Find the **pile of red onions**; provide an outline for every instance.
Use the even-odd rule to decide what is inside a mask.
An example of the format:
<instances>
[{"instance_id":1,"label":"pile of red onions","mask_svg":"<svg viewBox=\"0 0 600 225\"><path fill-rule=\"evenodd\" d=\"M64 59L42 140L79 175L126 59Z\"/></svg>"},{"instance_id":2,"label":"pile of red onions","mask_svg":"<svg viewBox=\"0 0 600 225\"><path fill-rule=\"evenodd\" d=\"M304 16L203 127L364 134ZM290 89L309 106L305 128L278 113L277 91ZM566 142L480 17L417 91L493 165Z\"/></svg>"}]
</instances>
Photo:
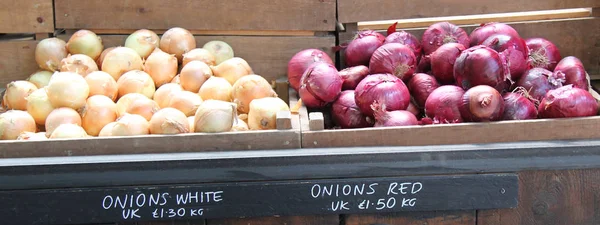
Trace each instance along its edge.
<instances>
[{"instance_id":1,"label":"pile of red onions","mask_svg":"<svg viewBox=\"0 0 600 225\"><path fill-rule=\"evenodd\" d=\"M464 93L459 110L464 121L473 122L480 122L497 121L502 118L504 111L504 100L502 96L495 88L485 85L479 85L469 89Z\"/></svg>"},{"instance_id":2,"label":"pile of red onions","mask_svg":"<svg viewBox=\"0 0 600 225\"><path fill-rule=\"evenodd\" d=\"M520 79L516 83L516 88L521 87L528 91L529 95L539 103L548 91L561 87L564 81L564 78L562 79L558 77L550 71L542 68L533 68L526 71Z\"/></svg>"},{"instance_id":3,"label":"pile of red onions","mask_svg":"<svg viewBox=\"0 0 600 225\"><path fill-rule=\"evenodd\" d=\"M383 45L386 37L378 32L371 30L365 30L363 31L359 31L357 35L354 40L349 43L345 50L345 58L347 66L354 66L363 65L368 66L371 58L376 49Z\"/></svg>"},{"instance_id":4,"label":"pile of red onions","mask_svg":"<svg viewBox=\"0 0 600 225\"><path fill-rule=\"evenodd\" d=\"M385 104L388 111L405 110L408 108L410 100L410 94L407 87L400 79L393 75L389 74L374 74L368 76L361 81L356 88L355 99L357 105L362 113L368 116L373 116L374 112L371 106L376 100L380 104Z\"/></svg>"},{"instance_id":5,"label":"pile of red onions","mask_svg":"<svg viewBox=\"0 0 600 225\"><path fill-rule=\"evenodd\" d=\"M331 64L324 62L316 62L311 65L304 73L301 80L301 85L299 90L299 94L304 104L308 107L320 108L336 100L341 90L343 81L339 74L337 69Z\"/></svg>"},{"instance_id":6,"label":"pile of red onions","mask_svg":"<svg viewBox=\"0 0 600 225\"><path fill-rule=\"evenodd\" d=\"M541 118L561 118L584 117L597 115L598 111L598 102L589 92L583 89L577 88L572 85L568 85L550 91L546 94L538 108L538 113Z\"/></svg>"},{"instance_id":7,"label":"pile of red onions","mask_svg":"<svg viewBox=\"0 0 600 225\"><path fill-rule=\"evenodd\" d=\"M324 52L320 50L316 49L307 49L296 53L288 63L288 80L291 87L298 91L300 86L300 81L304 73L313 63L318 62L325 62L329 64L334 65L332 59Z\"/></svg>"},{"instance_id":8,"label":"pile of red onions","mask_svg":"<svg viewBox=\"0 0 600 225\"><path fill-rule=\"evenodd\" d=\"M523 88L521 87L512 92L509 92L503 95L504 103L504 112L501 120L521 120L536 119L538 116L538 112L537 108L533 102L530 98L528 92Z\"/></svg>"},{"instance_id":9,"label":"pile of red onions","mask_svg":"<svg viewBox=\"0 0 600 225\"><path fill-rule=\"evenodd\" d=\"M411 48L405 45L396 43L389 43L391 44L386 44L378 48L373 54L370 60L369 69L371 74L385 73L394 75L406 82L411 78L416 68L417 64L416 58Z\"/></svg>"},{"instance_id":10,"label":"pile of red onions","mask_svg":"<svg viewBox=\"0 0 600 225\"><path fill-rule=\"evenodd\" d=\"M495 88L500 92L504 91L508 86L508 81L510 73L506 59L503 55L488 47L481 45L477 45L463 51L457 59L454 65L454 77L457 84L466 90L479 85L487 85Z\"/></svg>"},{"instance_id":11,"label":"pile of red onions","mask_svg":"<svg viewBox=\"0 0 600 225\"><path fill-rule=\"evenodd\" d=\"M462 44L456 43L448 43L441 46L434 52L429 56L433 76L443 84L451 84L455 82L454 75L454 65L457 59L466 48Z\"/></svg>"},{"instance_id":12,"label":"pile of red onions","mask_svg":"<svg viewBox=\"0 0 600 225\"><path fill-rule=\"evenodd\" d=\"M581 61L577 58L573 56L567 56L560 61L555 68L554 73L554 77L564 77L564 84L567 85L571 84L575 87L580 88L585 90L589 90L590 86L590 81L589 76L586 71Z\"/></svg>"},{"instance_id":13,"label":"pile of red onions","mask_svg":"<svg viewBox=\"0 0 600 225\"><path fill-rule=\"evenodd\" d=\"M421 73L416 73L410 81L409 80L408 87L411 95L414 99L418 107L424 107L427 99L432 92L440 86L436 79L432 76L427 74Z\"/></svg>"},{"instance_id":14,"label":"pile of red onions","mask_svg":"<svg viewBox=\"0 0 600 225\"><path fill-rule=\"evenodd\" d=\"M401 126L405 126L418 125L419 122L414 114L410 112L405 110L387 111L385 104L379 104L376 100L371 106L372 110L374 111L374 115L375 121L374 127L384 127Z\"/></svg>"},{"instance_id":15,"label":"pile of red onions","mask_svg":"<svg viewBox=\"0 0 600 225\"><path fill-rule=\"evenodd\" d=\"M418 38L411 34L405 31L400 31L398 32L394 32L390 34L385 38L384 45L390 43L396 43L403 44L411 48L418 62L421 57L422 51L422 46Z\"/></svg>"},{"instance_id":16,"label":"pile of red onions","mask_svg":"<svg viewBox=\"0 0 600 225\"><path fill-rule=\"evenodd\" d=\"M360 81L366 77L369 73L369 68L363 65L358 65L360 66L349 67L340 71L339 72L339 76L340 75L343 81L342 89L345 90L354 90Z\"/></svg>"},{"instance_id":17,"label":"pile of red onions","mask_svg":"<svg viewBox=\"0 0 600 225\"><path fill-rule=\"evenodd\" d=\"M366 116L362 113L356 104L355 99L355 90L347 90L341 92L338 98L332 105L332 118L336 124L342 128L358 128L369 127L373 125L368 121Z\"/></svg>"},{"instance_id":18,"label":"pile of red onions","mask_svg":"<svg viewBox=\"0 0 600 225\"><path fill-rule=\"evenodd\" d=\"M448 123L459 123L463 122L461 114L460 109L465 91L461 88L457 86L451 85L444 85L436 89L430 94L425 103L425 112L426 116L433 120L433 124Z\"/></svg>"},{"instance_id":19,"label":"pile of red onions","mask_svg":"<svg viewBox=\"0 0 600 225\"><path fill-rule=\"evenodd\" d=\"M508 60L511 77L512 80L517 80L529 67L528 59L529 51L525 42L519 35L513 36L505 34L494 34L486 39L482 44L495 50L500 53L504 54Z\"/></svg>"},{"instance_id":20,"label":"pile of red onions","mask_svg":"<svg viewBox=\"0 0 600 225\"><path fill-rule=\"evenodd\" d=\"M422 37L421 43L423 47L423 54L428 55L434 52L438 48L443 45L447 43L459 43L466 47L469 46L470 39L466 31L459 27L455 25L448 22L439 22L430 26L425 31Z\"/></svg>"},{"instance_id":21,"label":"pile of red onions","mask_svg":"<svg viewBox=\"0 0 600 225\"><path fill-rule=\"evenodd\" d=\"M550 41L543 38L531 38L525 40L527 47L529 50L529 63L532 67L539 68L543 68L548 70L553 71L558 63L561 59L561 55L559 49Z\"/></svg>"},{"instance_id":22,"label":"pile of red onions","mask_svg":"<svg viewBox=\"0 0 600 225\"><path fill-rule=\"evenodd\" d=\"M495 22L486 23L482 24L474 30L471 33L469 37L470 41L470 47L483 44L483 42L491 36L498 34L503 34L512 37L521 37L516 30L507 24Z\"/></svg>"}]
</instances>

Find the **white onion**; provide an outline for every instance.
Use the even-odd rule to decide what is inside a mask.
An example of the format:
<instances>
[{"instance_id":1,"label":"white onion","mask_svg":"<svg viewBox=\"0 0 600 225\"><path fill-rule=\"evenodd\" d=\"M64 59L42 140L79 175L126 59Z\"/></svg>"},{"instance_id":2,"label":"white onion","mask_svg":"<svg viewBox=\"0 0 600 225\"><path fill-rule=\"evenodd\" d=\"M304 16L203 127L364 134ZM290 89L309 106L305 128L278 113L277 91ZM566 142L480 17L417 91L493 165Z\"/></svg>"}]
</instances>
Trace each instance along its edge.
<instances>
[{"instance_id":1,"label":"white onion","mask_svg":"<svg viewBox=\"0 0 600 225\"><path fill-rule=\"evenodd\" d=\"M70 72L58 72L53 75L47 87L47 93L51 103L56 108L64 107L68 107L76 110L84 106L89 95L89 86L84 78L76 73Z\"/></svg>"}]
</instances>

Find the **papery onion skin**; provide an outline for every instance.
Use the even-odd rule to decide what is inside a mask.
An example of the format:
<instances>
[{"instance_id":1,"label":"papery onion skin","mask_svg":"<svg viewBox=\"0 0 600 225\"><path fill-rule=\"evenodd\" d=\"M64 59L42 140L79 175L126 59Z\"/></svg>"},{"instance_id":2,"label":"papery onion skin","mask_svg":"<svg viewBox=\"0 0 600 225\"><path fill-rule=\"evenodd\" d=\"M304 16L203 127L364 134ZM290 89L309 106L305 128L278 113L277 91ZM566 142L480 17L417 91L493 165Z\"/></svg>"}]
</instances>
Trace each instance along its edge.
<instances>
[{"instance_id":1,"label":"papery onion skin","mask_svg":"<svg viewBox=\"0 0 600 225\"><path fill-rule=\"evenodd\" d=\"M253 74L242 77L234 83L232 92L233 102L237 104L238 112L244 113L248 113L250 104L254 99L258 99L266 97L277 97L276 93L271 86L271 84L264 78L262 76Z\"/></svg>"},{"instance_id":2,"label":"papery onion skin","mask_svg":"<svg viewBox=\"0 0 600 225\"><path fill-rule=\"evenodd\" d=\"M223 62L234 57L235 56L233 48L230 45L223 41L214 40L206 43L202 48L208 50L215 58L215 65L221 64Z\"/></svg>"},{"instance_id":3,"label":"papery onion skin","mask_svg":"<svg viewBox=\"0 0 600 225\"><path fill-rule=\"evenodd\" d=\"M276 129L276 117L278 112L283 111L290 111L289 107L282 99L275 97L263 97L265 98L255 99L250 102L248 116L248 126L250 130L265 130Z\"/></svg>"},{"instance_id":4,"label":"papery onion skin","mask_svg":"<svg viewBox=\"0 0 600 225\"><path fill-rule=\"evenodd\" d=\"M60 70L62 72L74 72L84 77L90 73L98 70L96 63L93 59L86 55L82 54L73 54L75 55L70 55L66 58L61 61Z\"/></svg>"},{"instance_id":5,"label":"papery onion skin","mask_svg":"<svg viewBox=\"0 0 600 225\"><path fill-rule=\"evenodd\" d=\"M21 133L26 132L36 132L36 124L34 118L25 111L17 110L9 110L4 113L0 113L0 140L16 140Z\"/></svg>"},{"instance_id":6,"label":"papery onion skin","mask_svg":"<svg viewBox=\"0 0 600 225\"><path fill-rule=\"evenodd\" d=\"M332 59L325 52L318 49L306 49L297 53L292 57L288 63L287 71L288 79L291 87L297 91L299 90L300 85L300 81L305 71L315 62L325 62L334 65Z\"/></svg>"},{"instance_id":7,"label":"papery onion skin","mask_svg":"<svg viewBox=\"0 0 600 225\"><path fill-rule=\"evenodd\" d=\"M416 73L413 77L408 83L408 88L412 97L415 99L416 104L420 107L424 107L427 99L432 92L440 86L440 85L434 77L430 75L422 73Z\"/></svg>"},{"instance_id":8,"label":"papery onion skin","mask_svg":"<svg viewBox=\"0 0 600 225\"><path fill-rule=\"evenodd\" d=\"M171 83L180 84L180 75L179 74L175 76L171 82Z\"/></svg>"},{"instance_id":9,"label":"papery onion skin","mask_svg":"<svg viewBox=\"0 0 600 225\"><path fill-rule=\"evenodd\" d=\"M399 78L404 82L408 82L411 78L417 66L416 58L411 48L405 45L396 43L389 43L382 46L373 52L371 59L370 58L369 70L371 74L379 74L386 73L391 74Z\"/></svg>"},{"instance_id":10,"label":"papery onion skin","mask_svg":"<svg viewBox=\"0 0 600 225\"><path fill-rule=\"evenodd\" d=\"M341 92L343 81L339 74L338 70L333 65L323 62L315 62L305 72L302 77L299 91L299 95L303 102L307 107L320 108L334 101Z\"/></svg>"},{"instance_id":11,"label":"papery onion skin","mask_svg":"<svg viewBox=\"0 0 600 225\"><path fill-rule=\"evenodd\" d=\"M509 25L504 23L494 22L490 22L488 23L484 23L472 31L469 37L470 39L470 44L464 47L472 47L477 45L481 45L485 40L492 36L496 34L500 34L507 35L513 37L520 37L517 31Z\"/></svg>"},{"instance_id":12,"label":"papery onion skin","mask_svg":"<svg viewBox=\"0 0 600 225\"><path fill-rule=\"evenodd\" d=\"M218 100L205 100L200 106L196 112L194 116L195 120L194 125L195 132L214 133L229 132L233 126L236 109L236 105L232 103Z\"/></svg>"},{"instance_id":13,"label":"papery onion skin","mask_svg":"<svg viewBox=\"0 0 600 225\"><path fill-rule=\"evenodd\" d=\"M68 56L68 53L65 41L57 38L47 38L42 40L36 45L35 54L35 59L38 66L42 69L54 72L59 70L61 61Z\"/></svg>"},{"instance_id":14,"label":"papery onion skin","mask_svg":"<svg viewBox=\"0 0 600 225\"><path fill-rule=\"evenodd\" d=\"M151 118L156 112L160 110L160 108L156 102L150 99L146 98L138 98L140 99L136 99L126 108L125 113L131 114L135 114L143 116L148 122Z\"/></svg>"},{"instance_id":15,"label":"papery onion skin","mask_svg":"<svg viewBox=\"0 0 600 225\"><path fill-rule=\"evenodd\" d=\"M195 119L195 117L194 116L190 116L186 119L188 119L189 127L189 131L190 133L194 133Z\"/></svg>"},{"instance_id":16,"label":"papery onion skin","mask_svg":"<svg viewBox=\"0 0 600 225\"><path fill-rule=\"evenodd\" d=\"M103 137L112 136L112 130L114 126L115 124L116 126L116 122L111 122L103 127L100 132L99 131L98 137Z\"/></svg>"},{"instance_id":17,"label":"papery onion skin","mask_svg":"<svg viewBox=\"0 0 600 225\"><path fill-rule=\"evenodd\" d=\"M558 63L562 58L559 50L555 44L548 40L543 38L530 38L525 40L527 46L529 50L529 64L534 68L543 68L548 70L553 71Z\"/></svg>"},{"instance_id":18,"label":"papery onion skin","mask_svg":"<svg viewBox=\"0 0 600 225\"><path fill-rule=\"evenodd\" d=\"M342 90L354 90L360 81L366 77L369 73L369 68L363 65L358 65L360 66L349 67L339 71L339 75L340 75L343 81L342 88Z\"/></svg>"},{"instance_id":19,"label":"papery onion skin","mask_svg":"<svg viewBox=\"0 0 600 225\"><path fill-rule=\"evenodd\" d=\"M157 48L159 48L159 43L160 39L158 35L154 32L146 29L141 29L136 31L129 35L125 41L124 46L130 48L134 50L139 54L141 58L145 59Z\"/></svg>"},{"instance_id":20,"label":"papery onion skin","mask_svg":"<svg viewBox=\"0 0 600 225\"><path fill-rule=\"evenodd\" d=\"M190 127L188 119L185 114L178 110L173 108L163 108L157 112L153 115L149 122L150 126L149 128L151 134L172 134L189 133L189 129Z\"/></svg>"},{"instance_id":21,"label":"papery onion skin","mask_svg":"<svg viewBox=\"0 0 600 225\"><path fill-rule=\"evenodd\" d=\"M52 105L56 108L64 107L68 107L76 110L84 106L89 95L89 86L86 81L83 77L75 73L71 72L60 72L54 74L46 88L48 96Z\"/></svg>"},{"instance_id":22,"label":"papery onion skin","mask_svg":"<svg viewBox=\"0 0 600 225\"><path fill-rule=\"evenodd\" d=\"M553 90L548 91L538 107L538 113L541 118L565 118L586 117L598 115L598 101L586 90L574 87L571 85L566 85Z\"/></svg>"},{"instance_id":23,"label":"papery onion skin","mask_svg":"<svg viewBox=\"0 0 600 225\"><path fill-rule=\"evenodd\" d=\"M518 36L512 36L504 34L496 34L491 36L482 43L482 45L487 46L505 55L508 61L512 81L513 80L518 80L521 76L529 67L529 63L528 59L529 53L529 49L528 49L524 39L523 39Z\"/></svg>"},{"instance_id":24,"label":"papery onion skin","mask_svg":"<svg viewBox=\"0 0 600 225\"><path fill-rule=\"evenodd\" d=\"M376 100L380 104L385 104L387 111L406 110L410 102L410 94L408 89L402 80L390 74L373 74L368 76L360 82L355 90L355 101L361 112L367 116L373 116L373 111L371 106Z\"/></svg>"},{"instance_id":25,"label":"papery onion skin","mask_svg":"<svg viewBox=\"0 0 600 225\"><path fill-rule=\"evenodd\" d=\"M170 101L168 107L177 109L182 112L187 116L191 116L194 115L200 105L202 104L203 100L198 94L192 92L186 91L180 91L182 92L178 92L172 96Z\"/></svg>"},{"instance_id":26,"label":"papery onion skin","mask_svg":"<svg viewBox=\"0 0 600 225\"><path fill-rule=\"evenodd\" d=\"M216 64L217 66L215 57L212 53L207 50L203 48L196 48L184 54L183 55L182 63L182 67L185 67L185 65L192 61L201 61L210 66L215 66Z\"/></svg>"},{"instance_id":27,"label":"papery onion skin","mask_svg":"<svg viewBox=\"0 0 600 225\"><path fill-rule=\"evenodd\" d=\"M36 85L28 81L20 80L16 80L18 81L13 81L7 84L4 99L5 97L5 103L8 109L22 110L23 111L27 110L27 97L32 93L38 89Z\"/></svg>"},{"instance_id":28,"label":"papery onion skin","mask_svg":"<svg viewBox=\"0 0 600 225\"><path fill-rule=\"evenodd\" d=\"M111 136L129 136L146 135L150 133L149 128L149 122L143 117L139 115L135 114L126 114L118 118L112 129Z\"/></svg>"},{"instance_id":29,"label":"papery onion skin","mask_svg":"<svg viewBox=\"0 0 600 225\"><path fill-rule=\"evenodd\" d=\"M76 124L60 124L52 133L49 137L49 139L64 139L81 138L85 138L88 136L84 129L80 126Z\"/></svg>"},{"instance_id":30,"label":"papery onion skin","mask_svg":"<svg viewBox=\"0 0 600 225\"><path fill-rule=\"evenodd\" d=\"M44 125L47 117L54 109L47 95L46 89L42 88L35 91L30 94L27 98L27 111L34 119L38 125Z\"/></svg>"},{"instance_id":31,"label":"papery onion skin","mask_svg":"<svg viewBox=\"0 0 600 225\"><path fill-rule=\"evenodd\" d=\"M72 108L64 107L54 109L51 113L50 113L46 119L45 124L46 133L47 137L51 137L50 136L56 128L62 124L75 124L81 127L82 121L80 114Z\"/></svg>"},{"instance_id":32,"label":"papery onion skin","mask_svg":"<svg viewBox=\"0 0 600 225\"><path fill-rule=\"evenodd\" d=\"M376 121L373 127L388 127L407 126L418 125L419 122L414 114L410 112L405 110L387 111L385 105L374 102L371 107L374 111L374 117Z\"/></svg>"},{"instance_id":33,"label":"papery onion skin","mask_svg":"<svg viewBox=\"0 0 600 225\"><path fill-rule=\"evenodd\" d=\"M117 47L111 47L104 49L101 54L98 58L98 59L95 60L97 65L100 70L102 69L102 65L105 57L107 53L116 48Z\"/></svg>"},{"instance_id":34,"label":"papery onion skin","mask_svg":"<svg viewBox=\"0 0 600 225\"><path fill-rule=\"evenodd\" d=\"M156 50L149 55L145 62L143 67L144 72L148 73L154 82L154 87L159 87L166 83L170 83L173 78L177 75L178 69L178 63L177 59L174 55L165 53L164 51Z\"/></svg>"},{"instance_id":35,"label":"papery onion skin","mask_svg":"<svg viewBox=\"0 0 600 225\"><path fill-rule=\"evenodd\" d=\"M387 36L383 44L393 43L397 43L406 45L410 47L412 49L415 56L418 62L420 60L422 53L422 47L421 43L419 39L413 35L405 31L399 31L397 32L391 33L391 34Z\"/></svg>"},{"instance_id":36,"label":"papery onion skin","mask_svg":"<svg viewBox=\"0 0 600 225\"><path fill-rule=\"evenodd\" d=\"M413 114L417 117L421 116L421 111L412 100L409 104L408 108L405 110L411 112Z\"/></svg>"},{"instance_id":37,"label":"papery onion skin","mask_svg":"<svg viewBox=\"0 0 600 225\"><path fill-rule=\"evenodd\" d=\"M555 89L562 86L563 82L560 78L556 77L552 72L542 68L533 68L526 71L522 76L515 84L516 87L521 87L528 91L529 95L539 103L544 97L548 91Z\"/></svg>"},{"instance_id":38,"label":"papery onion skin","mask_svg":"<svg viewBox=\"0 0 600 225\"><path fill-rule=\"evenodd\" d=\"M362 113L356 104L355 97L355 90L347 90L341 92L337 100L333 102L331 107L332 113L332 119L334 120L335 124L345 129L352 128L359 128L370 127L374 125L367 120L367 116Z\"/></svg>"},{"instance_id":39,"label":"papery onion skin","mask_svg":"<svg viewBox=\"0 0 600 225\"><path fill-rule=\"evenodd\" d=\"M118 93L119 98L127 94L132 93L139 93L149 98L152 98L154 94L156 89L155 84L149 74L143 71L137 70L132 70L122 75L117 81L117 85L119 90Z\"/></svg>"},{"instance_id":40,"label":"papery onion skin","mask_svg":"<svg viewBox=\"0 0 600 225\"><path fill-rule=\"evenodd\" d=\"M89 96L102 95L106 96L112 100L113 102L117 100L118 94L118 87L117 83L111 75L105 72L101 71L96 71L86 75L85 79L89 87Z\"/></svg>"},{"instance_id":41,"label":"papery onion skin","mask_svg":"<svg viewBox=\"0 0 600 225\"><path fill-rule=\"evenodd\" d=\"M102 62L102 71L109 73L116 81L125 73L134 70L143 70L143 62L141 57L133 50L129 48L125 47L116 47L107 53Z\"/></svg>"},{"instance_id":42,"label":"papery onion skin","mask_svg":"<svg viewBox=\"0 0 600 225\"><path fill-rule=\"evenodd\" d=\"M71 54L84 54L95 60L100 56L104 48L101 38L91 31L82 29L77 31L71 36L66 45L67 50Z\"/></svg>"},{"instance_id":43,"label":"papery onion skin","mask_svg":"<svg viewBox=\"0 0 600 225\"><path fill-rule=\"evenodd\" d=\"M495 88L500 92L502 92L509 87L507 82L510 77L510 73L506 59L503 55L488 47L481 45L465 49L456 60L454 67L454 77L456 81L456 84L466 90L479 85L487 85Z\"/></svg>"},{"instance_id":44,"label":"papery onion skin","mask_svg":"<svg viewBox=\"0 0 600 225\"><path fill-rule=\"evenodd\" d=\"M382 46L385 40L385 36L373 30L364 30L358 32L357 36L349 43L344 52L345 56L345 64L349 67L361 65L369 66L370 60L375 50Z\"/></svg>"},{"instance_id":45,"label":"papery onion skin","mask_svg":"<svg viewBox=\"0 0 600 225\"><path fill-rule=\"evenodd\" d=\"M166 31L161 38L159 44L160 49L165 52L176 56L177 60L181 62L183 57L183 54L188 52L191 50L196 48L196 41L193 35L187 30L183 28L179 27L173 27Z\"/></svg>"},{"instance_id":46,"label":"papery onion skin","mask_svg":"<svg viewBox=\"0 0 600 225\"><path fill-rule=\"evenodd\" d=\"M117 116L120 117L126 114L126 112L132 103L140 99L148 99L147 97L141 94L137 93L130 93L123 96L116 102L117 112Z\"/></svg>"},{"instance_id":47,"label":"papery onion skin","mask_svg":"<svg viewBox=\"0 0 600 225\"><path fill-rule=\"evenodd\" d=\"M21 133L17 138L16 140L24 140L31 141L46 140L48 139L45 134L45 132L40 132L36 133L32 132L26 132L28 131Z\"/></svg>"},{"instance_id":48,"label":"papery onion skin","mask_svg":"<svg viewBox=\"0 0 600 225\"><path fill-rule=\"evenodd\" d=\"M504 109L504 100L501 94L493 87L485 85L478 85L467 90L462 97L462 102L460 108L460 113L464 121L471 122L481 122L498 121L503 117Z\"/></svg>"},{"instance_id":49,"label":"papery onion skin","mask_svg":"<svg viewBox=\"0 0 600 225\"><path fill-rule=\"evenodd\" d=\"M116 104L109 98L103 95L96 95L88 98L85 107L80 110L82 121L81 125L89 136L98 136L103 127L117 119L117 115Z\"/></svg>"},{"instance_id":50,"label":"papery onion skin","mask_svg":"<svg viewBox=\"0 0 600 225\"><path fill-rule=\"evenodd\" d=\"M213 75L210 67L205 63L201 61L192 61L184 66L181 71L180 76L180 82L183 89L189 91L197 93L202 85Z\"/></svg>"},{"instance_id":51,"label":"papery onion skin","mask_svg":"<svg viewBox=\"0 0 600 225\"><path fill-rule=\"evenodd\" d=\"M159 107L163 108L167 107L173 95L174 95L179 91L183 91L183 88L178 84L174 83L170 83L164 85L157 89L153 97L154 101L158 103Z\"/></svg>"},{"instance_id":52,"label":"papery onion skin","mask_svg":"<svg viewBox=\"0 0 600 225\"><path fill-rule=\"evenodd\" d=\"M431 69L433 76L443 84L452 84L455 82L454 73L454 65L457 59L466 48L462 44L458 43L448 43L441 46L435 51L430 55L430 59Z\"/></svg>"},{"instance_id":53,"label":"papery onion skin","mask_svg":"<svg viewBox=\"0 0 600 225\"><path fill-rule=\"evenodd\" d=\"M434 124L449 123L459 123L463 122L463 120L459 109L462 102L463 96L465 92L462 88L452 85L443 85L436 89L431 93L426 101L425 106L425 112L426 116L432 119Z\"/></svg>"},{"instance_id":54,"label":"papery onion skin","mask_svg":"<svg viewBox=\"0 0 600 225\"><path fill-rule=\"evenodd\" d=\"M232 85L240 78L247 75L254 74L254 73L247 61L242 58L238 57L233 58L229 59L216 66L211 66L214 76L224 78Z\"/></svg>"},{"instance_id":55,"label":"papery onion skin","mask_svg":"<svg viewBox=\"0 0 600 225\"><path fill-rule=\"evenodd\" d=\"M434 52L438 48L444 44L453 42L462 44L465 47L469 46L470 40L468 34L461 28L451 23L447 22L438 22L428 27L423 34L421 41L423 48L423 54L428 55Z\"/></svg>"},{"instance_id":56,"label":"papery onion skin","mask_svg":"<svg viewBox=\"0 0 600 225\"><path fill-rule=\"evenodd\" d=\"M555 68L554 72L556 77L564 77L565 79L564 85L569 85L570 83L574 87L580 88L586 90L590 90L590 81L589 76L586 71L584 67L582 62L577 58L573 56L567 56L560 61Z\"/></svg>"},{"instance_id":57,"label":"papery onion skin","mask_svg":"<svg viewBox=\"0 0 600 225\"><path fill-rule=\"evenodd\" d=\"M232 98L233 87L226 79L219 77L212 76L202 85L199 91L199 94L203 100L211 100L209 99L231 102Z\"/></svg>"},{"instance_id":58,"label":"papery onion skin","mask_svg":"<svg viewBox=\"0 0 600 225\"><path fill-rule=\"evenodd\" d=\"M48 71L42 70L38 71L37 71L29 76L26 80L32 83L35 84L38 89L47 86L53 74L53 73Z\"/></svg>"},{"instance_id":59,"label":"papery onion skin","mask_svg":"<svg viewBox=\"0 0 600 225\"><path fill-rule=\"evenodd\" d=\"M504 111L503 115L502 120L525 120L536 119L538 116L538 112L537 108L534 103L522 94L513 92L503 94L504 104Z\"/></svg>"}]
</instances>

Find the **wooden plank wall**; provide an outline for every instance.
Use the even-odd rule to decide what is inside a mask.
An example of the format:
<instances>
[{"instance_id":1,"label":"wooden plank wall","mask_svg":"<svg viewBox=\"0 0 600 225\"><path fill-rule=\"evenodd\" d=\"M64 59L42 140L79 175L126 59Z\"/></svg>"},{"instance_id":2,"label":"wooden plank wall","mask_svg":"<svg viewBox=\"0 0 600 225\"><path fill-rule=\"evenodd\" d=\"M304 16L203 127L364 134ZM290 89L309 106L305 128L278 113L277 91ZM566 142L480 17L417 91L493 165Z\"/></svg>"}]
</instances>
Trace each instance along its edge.
<instances>
[{"instance_id":1,"label":"wooden plank wall","mask_svg":"<svg viewBox=\"0 0 600 225\"><path fill-rule=\"evenodd\" d=\"M0 3L0 33L50 33L54 32L53 0L2 0Z\"/></svg>"}]
</instances>

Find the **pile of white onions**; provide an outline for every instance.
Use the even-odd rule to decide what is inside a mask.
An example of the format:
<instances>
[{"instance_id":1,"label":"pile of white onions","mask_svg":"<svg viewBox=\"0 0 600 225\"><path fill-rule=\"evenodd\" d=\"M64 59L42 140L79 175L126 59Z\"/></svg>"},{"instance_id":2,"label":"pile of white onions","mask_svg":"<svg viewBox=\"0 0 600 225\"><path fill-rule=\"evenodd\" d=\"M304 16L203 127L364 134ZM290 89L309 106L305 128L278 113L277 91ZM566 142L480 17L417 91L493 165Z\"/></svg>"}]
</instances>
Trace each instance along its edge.
<instances>
[{"instance_id":1,"label":"pile of white onions","mask_svg":"<svg viewBox=\"0 0 600 225\"><path fill-rule=\"evenodd\" d=\"M35 50L35 59L40 69L23 80L18 80L7 84L0 109L0 140L36 140L158 134L169 135L188 133L238 132L252 130L276 129L276 114L280 111L289 111L288 105L278 98L270 83L260 75L256 75L246 60L235 55L232 47L225 42L216 40L207 42L201 47L197 47L195 37L185 28L176 27L166 31L161 37L151 30L141 29L131 34L121 46L105 47L101 37L88 30L77 31L67 41L56 38L48 38L39 42Z\"/></svg>"}]
</instances>

